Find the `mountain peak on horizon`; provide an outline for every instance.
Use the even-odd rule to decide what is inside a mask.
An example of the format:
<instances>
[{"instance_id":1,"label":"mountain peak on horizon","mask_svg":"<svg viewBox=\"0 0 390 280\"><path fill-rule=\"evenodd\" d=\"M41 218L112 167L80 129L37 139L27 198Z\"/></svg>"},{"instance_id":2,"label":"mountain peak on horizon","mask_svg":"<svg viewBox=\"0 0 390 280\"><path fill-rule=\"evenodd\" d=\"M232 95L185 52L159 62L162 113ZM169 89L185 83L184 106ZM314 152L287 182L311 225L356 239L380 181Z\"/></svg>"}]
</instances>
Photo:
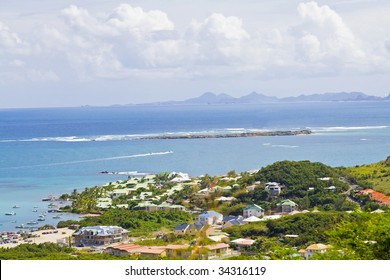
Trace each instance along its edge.
<instances>
[{"instance_id":1,"label":"mountain peak on horizon","mask_svg":"<svg viewBox=\"0 0 390 280\"><path fill-rule=\"evenodd\" d=\"M270 96L253 91L248 94L237 98L225 93L216 94L212 92L204 92L202 95L182 101L177 101L159 102L154 104L177 105L183 104L192 105L190 104L196 105L239 104L258 104L282 102L334 102L357 101L377 101L382 100L386 101L390 100L390 95L383 97L368 95L362 92L332 92L308 94L309 95L302 94L298 96L294 96L279 98L274 96Z\"/></svg>"}]
</instances>

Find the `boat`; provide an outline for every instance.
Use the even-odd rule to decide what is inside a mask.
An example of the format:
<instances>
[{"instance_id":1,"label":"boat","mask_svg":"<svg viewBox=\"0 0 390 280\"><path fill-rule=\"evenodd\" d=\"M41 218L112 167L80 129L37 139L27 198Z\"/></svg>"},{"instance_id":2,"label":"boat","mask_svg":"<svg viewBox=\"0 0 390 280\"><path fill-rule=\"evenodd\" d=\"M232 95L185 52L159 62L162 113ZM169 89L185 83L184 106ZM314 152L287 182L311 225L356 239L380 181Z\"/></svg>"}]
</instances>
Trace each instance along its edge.
<instances>
[{"instance_id":1,"label":"boat","mask_svg":"<svg viewBox=\"0 0 390 280\"><path fill-rule=\"evenodd\" d=\"M13 208L20 208L20 206L18 205L14 205Z\"/></svg>"},{"instance_id":2,"label":"boat","mask_svg":"<svg viewBox=\"0 0 390 280\"><path fill-rule=\"evenodd\" d=\"M43 198L42 201L54 201L55 199L56 198L52 195L50 195L46 198Z\"/></svg>"},{"instance_id":3,"label":"boat","mask_svg":"<svg viewBox=\"0 0 390 280\"><path fill-rule=\"evenodd\" d=\"M26 223L29 225L39 224L38 223L38 222L33 220L30 221Z\"/></svg>"},{"instance_id":4,"label":"boat","mask_svg":"<svg viewBox=\"0 0 390 280\"><path fill-rule=\"evenodd\" d=\"M61 215L56 215L52 217L54 218L52 219L61 219Z\"/></svg>"},{"instance_id":5,"label":"boat","mask_svg":"<svg viewBox=\"0 0 390 280\"><path fill-rule=\"evenodd\" d=\"M38 212L38 210L37 209L33 209L32 212Z\"/></svg>"},{"instance_id":6,"label":"boat","mask_svg":"<svg viewBox=\"0 0 390 280\"><path fill-rule=\"evenodd\" d=\"M25 228L27 227L23 225L25 224L23 224L15 226L15 228Z\"/></svg>"},{"instance_id":7,"label":"boat","mask_svg":"<svg viewBox=\"0 0 390 280\"><path fill-rule=\"evenodd\" d=\"M16 213L12 211L13 212L6 212L5 215L12 216L12 215L16 215Z\"/></svg>"},{"instance_id":8,"label":"boat","mask_svg":"<svg viewBox=\"0 0 390 280\"><path fill-rule=\"evenodd\" d=\"M45 218L41 217L36 220L40 221L45 221Z\"/></svg>"}]
</instances>

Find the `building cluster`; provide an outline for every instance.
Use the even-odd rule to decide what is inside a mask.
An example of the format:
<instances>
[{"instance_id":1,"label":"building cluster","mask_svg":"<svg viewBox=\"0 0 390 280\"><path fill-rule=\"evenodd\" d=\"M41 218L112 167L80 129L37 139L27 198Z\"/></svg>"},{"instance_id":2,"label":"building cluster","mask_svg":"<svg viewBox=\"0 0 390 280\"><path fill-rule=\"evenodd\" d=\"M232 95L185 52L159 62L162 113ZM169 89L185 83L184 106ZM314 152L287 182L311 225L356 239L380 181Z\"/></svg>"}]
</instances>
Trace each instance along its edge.
<instances>
[{"instance_id":1,"label":"building cluster","mask_svg":"<svg viewBox=\"0 0 390 280\"><path fill-rule=\"evenodd\" d=\"M371 200L379 204L380 205L384 205L388 207L390 207L390 196L386 196L386 195L380 192L375 191L371 189L365 189L361 191L360 190L359 194L364 195L370 197Z\"/></svg>"}]
</instances>

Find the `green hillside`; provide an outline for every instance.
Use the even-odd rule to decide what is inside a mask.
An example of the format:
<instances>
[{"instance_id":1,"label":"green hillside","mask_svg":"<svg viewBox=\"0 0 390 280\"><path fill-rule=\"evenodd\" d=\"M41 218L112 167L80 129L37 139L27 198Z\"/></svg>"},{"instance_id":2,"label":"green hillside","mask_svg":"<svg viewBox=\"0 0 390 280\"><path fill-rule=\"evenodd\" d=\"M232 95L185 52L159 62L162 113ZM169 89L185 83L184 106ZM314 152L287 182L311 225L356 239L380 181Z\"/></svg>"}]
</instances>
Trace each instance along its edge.
<instances>
[{"instance_id":1,"label":"green hillside","mask_svg":"<svg viewBox=\"0 0 390 280\"><path fill-rule=\"evenodd\" d=\"M371 164L352 167L346 169L347 176L363 187L367 188L371 188L379 192L381 192L387 195L390 195L390 155L386 160Z\"/></svg>"}]
</instances>

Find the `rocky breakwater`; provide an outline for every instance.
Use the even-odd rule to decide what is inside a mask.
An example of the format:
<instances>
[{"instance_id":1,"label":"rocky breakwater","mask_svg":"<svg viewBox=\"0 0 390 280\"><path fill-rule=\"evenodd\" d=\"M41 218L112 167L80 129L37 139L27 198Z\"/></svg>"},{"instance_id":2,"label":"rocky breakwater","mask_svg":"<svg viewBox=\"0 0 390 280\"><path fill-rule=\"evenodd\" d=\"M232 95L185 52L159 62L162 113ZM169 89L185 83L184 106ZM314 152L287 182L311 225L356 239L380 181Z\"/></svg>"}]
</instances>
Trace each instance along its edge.
<instances>
[{"instance_id":1,"label":"rocky breakwater","mask_svg":"<svg viewBox=\"0 0 390 280\"><path fill-rule=\"evenodd\" d=\"M170 140L175 139L195 139L218 138L224 138L247 137L251 137L274 136L288 136L303 135L307 135L312 134L312 130L287 130L285 131L267 131L245 132L219 133L201 134L189 134L167 135L149 136L138 138L140 140L160 140L166 139Z\"/></svg>"}]
</instances>

